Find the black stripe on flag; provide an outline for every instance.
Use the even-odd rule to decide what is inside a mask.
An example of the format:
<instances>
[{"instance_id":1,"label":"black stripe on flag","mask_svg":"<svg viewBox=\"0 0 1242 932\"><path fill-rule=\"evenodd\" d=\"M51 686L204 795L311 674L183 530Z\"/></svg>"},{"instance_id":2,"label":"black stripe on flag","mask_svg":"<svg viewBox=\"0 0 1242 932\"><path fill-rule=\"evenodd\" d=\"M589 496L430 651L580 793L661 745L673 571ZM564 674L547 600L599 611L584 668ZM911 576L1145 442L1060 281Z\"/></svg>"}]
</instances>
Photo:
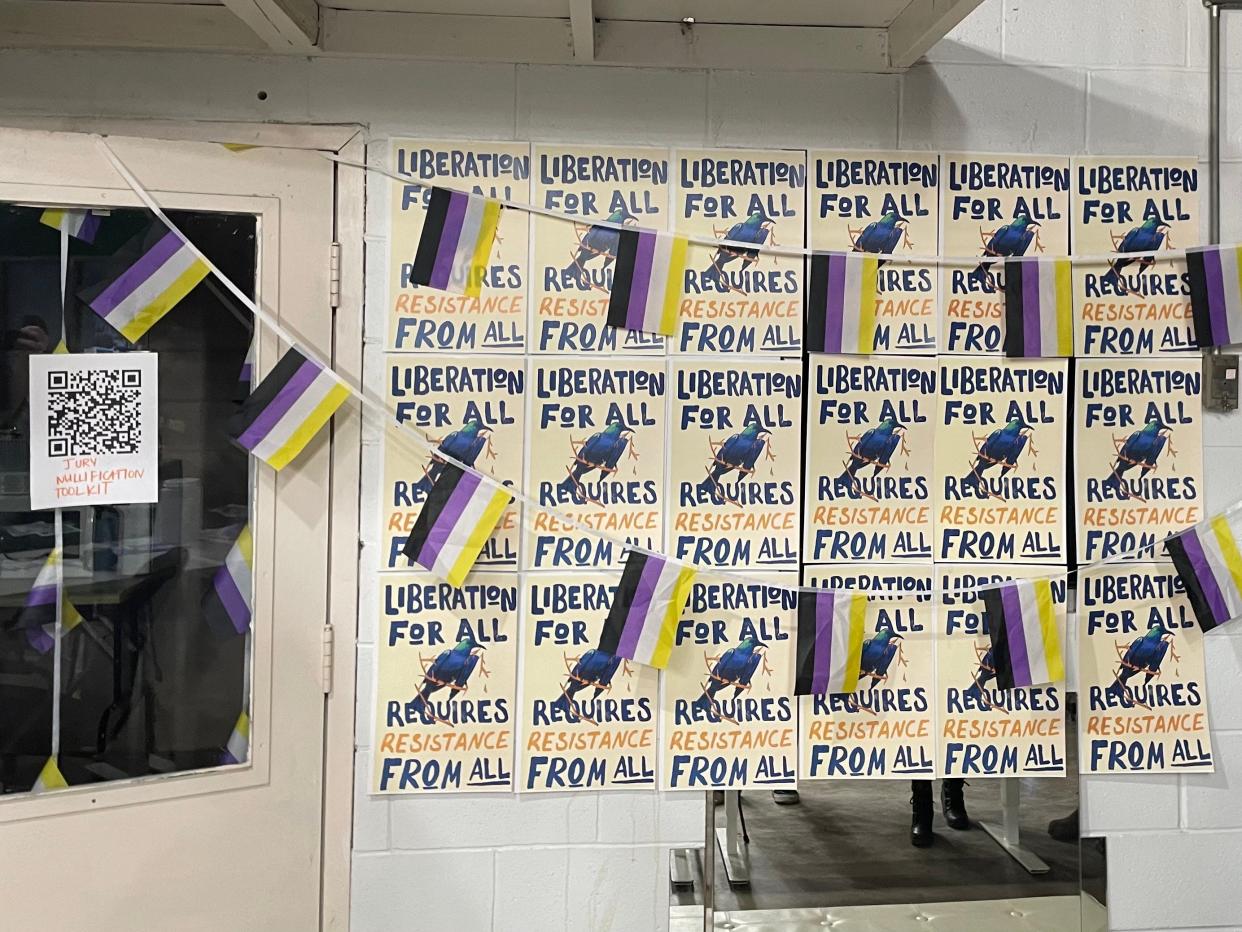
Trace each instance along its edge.
<instances>
[{"instance_id":1,"label":"black stripe on flag","mask_svg":"<svg viewBox=\"0 0 1242 932\"><path fill-rule=\"evenodd\" d=\"M980 592L983 599L992 647L992 652L997 688L1004 690L1015 688L1014 677L1008 642L1007 626L1005 620L1002 595L1000 588L994 586Z\"/></svg>"},{"instance_id":2,"label":"black stripe on flag","mask_svg":"<svg viewBox=\"0 0 1242 932\"><path fill-rule=\"evenodd\" d=\"M1200 628L1206 633L1219 625L1211 609L1202 586L1184 546L1181 534L1169 536L1165 541L1165 549L1173 563L1174 567L1185 586L1187 596Z\"/></svg>"},{"instance_id":3,"label":"black stripe on flag","mask_svg":"<svg viewBox=\"0 0 1242 932\"><path fill-rule=\"evenodd\" d=\"M1199 348L1207 348L1214 345L1213 339L1206 274L1202 251L1188 249L1186 257L1191 298L1191 306L1196 344Z\"/></svg>"},{"instance_id":4,"label":"black stripe on flag","mask_svg":"<svg viewBox=\"0 0 1242 932\"><path fill-rule=\"evenodd\" d=\"M804 329L804 351L812 353L825 353L825 333L828 295L829 255L823 254L811 254L807 304Z\"/></svg>"},{"instance_id":5,"label":"black stripe on flag","mask_svg":"<svg viewBox=\"0 0 1242 932\"><path fill-rule=\"evenodd\" d=\"M307 360L297 349L290 348L243 402L239 408L229 419L227 425L227 432L233 440L237 440L266 409L290 380Z\"/></svg>"},{"instance_id":6,"label":"black stripe on flag","mask_svg":"<svg viewBox=\"0 0 1242 932\"><path fill-rule=\"evenodd\" d=\"M430 281L443 232L452 195L448 189L433 186L431 193L411 273L411 281L418 285L427 285Z\"/></svg>"},{"instance_id":7,"label":"black stripe on flag","mask_svg":"<svg viewBox=\"0 0 1242 932\"><path fill-rule=\"evenodd\" d=\"M1025 270L1024 263L1016 260L1007 259L1004 263L1004 323L1003 350L1007 357L1025 357L1025 344L1023 302L1023 274ZM1031 268L1031 274L1037 274L1037 270Z\"/></svg>"},{"instance_id":8,"label":"black stripe on flag","mask_svg":"<svg viewBox=\"0 0 1242 932\"><path fill-rule=\"evenodd\" d=\"M410 559L415 560L422 550L432 529L464 474L462 469L450 463L444 463L438 476L425 501L414 526L401 552Z\"/></svg>"},{"instance_id":9,"label":"black stripe on flag","mask_svg":"<svg viewBox=\"0 0 1242 932\"><path fill-rule=\"evenodd\" d=\"M816 640L818 632L816 612L817 600L817 593L800 590L798 594L797 621L796 664L795 695L811 695L813 691L814 664Z\"/></svg>"},{"instance_id":10,"label":"black stripe on flag","mask_svg":"<svg viewBox=\"0 0 1242 932\"><path fill-rule=\"evenodd\" d=\"M631 550L628 555L619 585L616 591L612 605L603 627L598 645L599 650L612 655L616 655L629 612L630 607L633 603L649 556L641 551Z\"/></svg>"},{"instance_id":11,"label":"black stripe on flag","mask_svg":"<svg viewBox=\"0 0 1242 932\"><path fill-rule=\"evenodd\" d=\"M607 323L614 327L626 327L628 311L640 234L632 230L621 230L619 234L617 257L614 265L607 317Z\"/></svg>"}]
</instances>

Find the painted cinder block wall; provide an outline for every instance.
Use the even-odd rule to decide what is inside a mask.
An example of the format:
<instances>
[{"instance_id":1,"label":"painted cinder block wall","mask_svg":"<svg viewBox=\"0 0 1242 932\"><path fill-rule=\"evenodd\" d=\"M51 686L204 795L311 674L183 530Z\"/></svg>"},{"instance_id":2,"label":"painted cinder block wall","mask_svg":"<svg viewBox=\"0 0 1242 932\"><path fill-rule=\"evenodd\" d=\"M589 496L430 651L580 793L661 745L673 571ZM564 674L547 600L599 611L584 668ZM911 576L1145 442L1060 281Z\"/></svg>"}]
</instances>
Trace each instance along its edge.
<instances>
[{"instance_id":1,"label":"painted cinder block wall","mask_svg":"<svg viewBox=\"0 0 1242 932\"><path fill-rule=\"evenodd\" d=\"M1206 155L1206 13L1197 0L988 0L906 76L571 68L108 52L0 51L0 123L6 115L361 123L373 134L675 145L818 146L1055 153ZM366 797L375 603L363 599L359 643L358 786L354 835L353 930L363 932L438 929L648 931L667 923L667 850L702 839L698 795L580 794L575 796L419 799ZM1084 780L1085 827L1109 837L1111 922L1115 930L1242 930L1242 888L1235 868L1242 856L1242 631L1214 634L1206 658L1218 772L1213 776ZM1222 230L1225 240L1242 237L1242 15L1226 14L1227 112ZM1241 492L1242 419L1241 415L1206 417L1208 508L1218 507ZM364 513L374 513L378 482L364 490ZM373 566L373 538L364 540L364 564ZM377 476L375 449L367 449L371 476Z\"/></svg>"}]
</instances>

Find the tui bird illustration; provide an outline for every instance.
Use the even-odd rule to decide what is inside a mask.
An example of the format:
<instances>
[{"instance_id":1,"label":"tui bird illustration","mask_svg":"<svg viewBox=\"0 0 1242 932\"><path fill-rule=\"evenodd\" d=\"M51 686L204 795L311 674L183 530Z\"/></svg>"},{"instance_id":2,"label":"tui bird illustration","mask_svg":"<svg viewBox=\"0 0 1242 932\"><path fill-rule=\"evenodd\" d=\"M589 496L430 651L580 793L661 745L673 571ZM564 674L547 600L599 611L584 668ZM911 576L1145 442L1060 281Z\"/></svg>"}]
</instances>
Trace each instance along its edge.
<instances>
[{"instance_id":1,"label":"tui bird illustration","mask_svg":"<svg viewBox=\"0 0 1242 932\"><path fill-rule=\"evenodd\" d=\"M854 240L854 251L858 252L892 254L907 233L905 226L907 219L890 210L883 214L879 219L868 224ZM881 260L876 267L882 266L886 260Z\"/></svg>"},{"instance_id":2,"label":"tui bird illustration","mask_svg":"<svg viewBox=\"0 0 1242 932\"><path fill-rule=\"evenodd\" d=\"M620 239L620 231L609 227L599 226L590 226L580 238L576 252L571 262L563 271L563 276L568 276L577 283L579 287L586 287L589 283L586 266L593 258L603 257L603 268L607 269L616 258ZM638 220L625 207L611 212L607 219L608 223L621 224L631 220Z\"/></svg>"},{"instance_id":3,"label":"tui bird illustration","mask_svg":"<svg viewBox=\"0 0 1242 932\"><path fill-rule=\"evenodd\" d=\"M573 697L580 691L589 687L594 689L593 699L598 698L602 692L610 688L612 679L622 663L622 658L592 647L586 651L578 658L561 689L561 695L551 703L551 707L561 712L567 720L575 723L584 718L590 721L589 717L584 714Z\"/></svg>"},{"instance_id":4,"label":"tui bird illustration","mask_svg":"<svg viewBox=\"0 0 1242 932\"><path fill-rule=\"evenodd\" d=\"M1141 469L1140 479L1156 467L1159 458L1165 447L1172 430L1159 416L1152 416L1143 427L1129 436L1118 451L1110 474L1102 484L1102 488L1115 491L1125 497L1130 497L1130 493L1123 487L1123 477L1127 471L1136 466Z\"/></svg>"},{"instance_id":5,"label":"tui bird illustration","mask_svg":"<svg viewBox=\"0 0 1242 932\"><path fill-rule=\"evenodd\" d=\"M854 443L844 469L834 482L834 492L839 495L844 494L854 498L862 497L861 485L857 477L858 472L869 465L874 467L873 477L889 466L891 458L904 437L907 427L891 417L886 417L876 427L869 429Z\"/></svg>"},{"instance_id":6,"label":"tui bird illustration","mask_svg":"<svg viewBox=\"0 0 1242 932\"><path fill-rule=\"evenodd\" d=\"M1115 252L1145 252L1160 249L1170 228L1168 224L1163 223L1155 218L1148 218L1141 225L1130 230L1115 246ZM1121 296L1129 293L1128 288L1120 277L1121 271L1133 262L1137 261L1139 272L1149 267L1156 261L1151 257L1145 257L1138 260L1126 258L1113 260L1107 272L1101 277L1100 285L1110 284Z\"/></svg>"},{"instance_id":7,"label":"tui bird illustration","mask_svg":"<svg viewBox=\"0 0 1242 932\"><path fill-rule=\"evenodd\" d=\"M706 478L698 484L699 491L709 494L714 504L723 504L726 497L721 486L722 477L737 469L740 478L753 472L758 458L767 446L771 432L752 422L714 450L713 461Z\"/></svg>"},{"instance_id":8,"label":"tui bird illustration","mask_svg":"<svg viewBox=\"0 0 1242 932\"><path fill-rule=\"evenodd\" d=\"M619 420L615 420L581 444L574 446L574 462L568 469L568 475L558 484L558 490L569 494L575 503L584 504L588 497L583 486L584 478L591 472L598 469L602 479L615 472L620 458L630 446L634 431Z\"/></svg>"},{"instance_id":9,"label":"tui bird illustration","mask_svg":"<svg viewBox=\"0 0 1242 932\"><path fill-rule=\"evenodd\" d=\"M1129 646L1121 660L1114 682L1105 690L1105 694L1119 699L1124 707L1133 707L1134 701L1127 684L1130 679L1141 672L1144 676L1144 685L1150 684L1151 679L1159 674L1161 664L1171 645L1172 634L1157 621L1142 637L1135 639Z\"/></svg>"},{"instance_id":10,"label":"tui bird illustration","mask_svg":"<svg viewBox=\"0 0 1242 932\"><path fill-rule=\"evenodd\" d=\"M1001 465L1000 475L1003 476L1016 467L1018 458L1026 447L1032 428L1021 416L1013 417L1005 426L993 431L978 449L975 461L970 472L962 481L962 489L973 488L980 491L983 474L993 465Z\"/></svg>"},{"instance_id":11,"label":"tui bird illustration","mask_svg":"<svg viewBox=\"0 0 1242 932\"><path fill-rule=\"evenodd\" d=\"M726 650L716 661L710 672L701 694L692 704L693 709L707 713L709 720L718 722L723 715L716 703L716 694L733 686L735 699L750 687L752 677L763 659L763 655L758 651L766 649L767 645L748 635L740 641L737 646Z\"/></svg>"},{"instance_id":12,"label":"tui bird illustration","mask_svg":"<svg viewBox=\"0 0 1242 932\"><path fill-rule=\"evenodd\" d=\"M990 702L984 694L988 682L996 676L995 663L991 647L980 657L978 669L974 675L972 685L965 690L963 696L985 704L990 705Z\"/></svg>"},{"instance_id":13,"label":"tui bird illustration","mask_svg":"<svg viewBox=\"0 0 1242 932\"><path fill-rule=\"evenodd\" d=\"M773 230L773 219L760 209L750 214L745 220L731 226L724 239L734 242L761 244L766 243ZM741 269L745 270L757 260L760 251L722 245L716 250L711 266L702 273L701 278L705 282L713 279L723 283L723 274L726 266L736 258L742 258Z\"/></svg>"},{"instance_id":14,"label":"tui bird illustration","mask_svg":"<svg viewBox=\"0 0 1242 932\"><path fill-rule=\"evenodd\" d=\"M1026 214L1020 212L1008 223L1000 227L993 232L984 247L984 256L1011 257L1024 255L1036 236L1036 229L1041 225ZM983 261L968 276L968 281L975 282L988 291L995 289L995 281L990 270L993 262Z\"/></svg>"},{"instance_id":15,"label":"tui bird illustration","mask_svg":"<svg viewBox=\"0 0 1242 932\"><path fill-rule=\"evenodd\" d=\"M464 690L470 677L479 663L480 655L476 652L486 649L467 634L452 648L441 652L425 671L423 681L410 705L411 712L421 714L428 709L429 696L443 688L451 689L451 694Z\"/></svg>"},{"instance_id":16,"label":"tui bird illustration","mask_svg":"<svg viewBox=\"0 0 1242 932\"><path fill-rule=\"evenodd\" d=\"M460 428L450 433L438 444L437 451L466 465L473 467L479 454L486 446L493 429L483 425L477 418L471 418ZM443 468L444 460L433 455L431 462L424 470L424 476L414 484L413 489L428 494Z\"/></svg>"}]
</instances>

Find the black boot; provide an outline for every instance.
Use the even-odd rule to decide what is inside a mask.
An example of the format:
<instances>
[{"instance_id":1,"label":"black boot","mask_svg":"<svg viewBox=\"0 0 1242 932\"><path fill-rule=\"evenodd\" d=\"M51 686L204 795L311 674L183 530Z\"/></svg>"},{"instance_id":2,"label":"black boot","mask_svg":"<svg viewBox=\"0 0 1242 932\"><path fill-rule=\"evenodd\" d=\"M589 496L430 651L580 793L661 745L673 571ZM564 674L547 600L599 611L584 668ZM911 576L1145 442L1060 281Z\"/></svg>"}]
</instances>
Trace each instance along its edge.
<instances>
[{"instance_id":1,"label":"black boot","mask_svg":"<svg viewBox=\"0 0 1242 932\"><path fill-rule=\"evenodd\" d=\"M961 779L943 779L942 784L942 790L941 797L943 814L946 822L953 830L966 830L971 826L964 802L963 786L965 782Z\"/></svg>"},{"instance_id":2,"label":"black boot","mask_svg":"<svg viewBox=\"0 0 1242 932\"><path fill-rule=\"evenodd\" d=\"M912 809L911 844L921 848L930 846L933 841L932 823L934 814L931 781L912 781Z\"/></svg>"},{"instance_id":3,"label":"black boot","mask_svg":"<svg viewBox=\"0 0 1242 932\"><path fill-rule=\"evenodd\" d=\"M1079 813L1077 809L1068 816L1049 822L1048 833L1054 840L1070 843L1076 843L1079 839Z\"/></svg>"}]
</instances>

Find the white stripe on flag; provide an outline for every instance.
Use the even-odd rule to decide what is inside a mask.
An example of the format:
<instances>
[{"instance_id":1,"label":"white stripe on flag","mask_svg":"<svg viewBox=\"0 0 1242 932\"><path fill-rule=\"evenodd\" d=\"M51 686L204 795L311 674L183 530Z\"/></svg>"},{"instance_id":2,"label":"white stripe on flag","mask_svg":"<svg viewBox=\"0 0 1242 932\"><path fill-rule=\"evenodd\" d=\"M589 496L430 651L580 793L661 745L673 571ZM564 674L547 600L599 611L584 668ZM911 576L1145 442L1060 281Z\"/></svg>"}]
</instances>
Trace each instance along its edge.
<instances>
[{"instance_id":1,"label":"white stripe on flag","mask_svg":"<svg viewBox=\"0 0 1242 932\"><path fill-rule=\"evenodd\" d=\"M62 213L60 228L71 236L77 238L81 232L89 215L89 211L85 210L81 210L65 209Z\"/></svg>"},{"instance_id":2,"label":"white stripe on flag","mask_svg":"<svg viewBox=\"0 0 1242 932\"><path fill-rule=\"evenodd\" d=\"M1223 286L1222 290L1225 298L1226 312L1226 322L1231 343L1242 340L1242 332L1239 332L1239 323L1242 319L1242 295L1240 291L1238 275L1237 248L1230 246L1219 249Z\"/></svg>"},{"instance_id":3,"label":"white stripe on flag","mask_svg":"<svg viewBox=\"0 0 1242 932\"><path fill-rule=\"evenodd\" d=\"M1058 333L1056 271L1056 260L1037 259L1033 266L1037 270L1039 287L1040 353L1044 356L1056 356L1058 351Z\"/></svg>"},{"instance_id":4,"label":"white stripe on flag","mask_svg":"<svg viewBox=\"0 0 1242 932\"><path fill-rule=\"evenodd\" d=\"M841 353L857 353L859 343L860 315L864 258L861 254L847 253L845 257L845 282L842 313L841 338Z\"/></svg>"},{"instance_id":5,"label":"white stripe on flag","mask_svg":"<svg viewBox=\"0 0 1242 932\"><path fill-rule=\"evenodd\" d=\"M470 195L464 215L460 235L457 243L450 275L449 291L462 291L467 290L469 273L482 227L486 200L481 197Z\"/></svg>"},{"instance_id":6,"label":"white stripe on flag","mask_svg":"<svg viewBox=\"0 0 1242 932\"><path fill-rule=\"evenodd\" d=\"M661 631L661 627L680 572L681 565L667 560L662 566L635 649L635 660L640 663L649 663L654 656ZM649 556L648 559L657 559Z\"/></svg>"},{"instance_id":7,"label":"white stripe on flag","mask_svg":"<svg viewBox=\"0 0 1242 932\"><path fill-rule=\"evenodd\" d=\"M252 609L252 595L251 568L247 563L239 545L235 543L230 549L226 558L225 565L228 572L234 581L247 607Z\"/></svg>"},{"instance_id":8,"label":"white stripe on flag","mask_svg":"<svg viewBox=\"0 0 1242 932\"><path fill-rule=\"evenodd\" d=\"M447 580L473 530L480 524L494 492L494 488L481 480L463 509L459 518L453 526L452 534L441 547L431 570L440 579Z\"/></svg>"},{"instance_id":9,"label":"white stripe on flag","mask_svg":"<svg viewBox=\"0 0 1242 932\"><path fill-rule=\"evenodd\" d=\"M1023 632L1029 669L1033 684L1049 683L1051 679L1048 672L1034 582L1027 580L1017 580L1016 591L1021 609L1021 628Z\"/></svg>"},{"instance_id":10,"label":"white stripe on flag","mask_svg":"<svg viewBox=\"0 0 1242 932\"><path fill-rule=\"evenodd\" d=\"M176 280L198 261L196 255L183 243L149 278L138 285L129 295L107 314L105 318L112 327L123 332L129 324L171 287Z\"/></svg>"},{"instance_id":11,"label":"white stripe on flag","mask_svg":"<svg viewBox=\"0 0 1242 932\"><path fill-rule=\"evenodd\" d=\"M659 328L662 316L665 292L667 286L669 265L671 261L674 236L657 233L653 253L648 286L644 308L642 330L656 332Z\"/></svg>"},{"instance_id":12,"label":"white stripe on flag","mask_svg":"<svg viewBox=\"0 0 1242 932\"><path fill-rule=\"evenodd\" d=\"M848 677L848 670L850 635L850 621L852 598L839 590L834 598L833 607L830 666L827 693L842 692Z\"/></svg>"},{"instance_id":13,"label":"white stripe on flag","mask_svg":"<svg viewBox=\"0 0 1242 932\"><path fill-rule=\"evenodd\" d=\"M1233 584L1231 575L1213 528L1208 527L1198 532L1198 537L1213 574L1217 581L1231 618L1242 615L1242 600ZM1230 531L1234 530L1231 524Z\"/></svg>"},{"instance_id":14,"label":"white stripe on flag","mask_svg":"<svg viewBox=\"0 0 1242 932\"><path fill-rule=\"evenodd\" d=\"M253 455L267 462L287 442L293 433L305 422L312 412L323 400L332 388L338 384L336 378L326 370L320 370L312 382L267 434L252 450Z\"/></svg>"}]
</instances>

